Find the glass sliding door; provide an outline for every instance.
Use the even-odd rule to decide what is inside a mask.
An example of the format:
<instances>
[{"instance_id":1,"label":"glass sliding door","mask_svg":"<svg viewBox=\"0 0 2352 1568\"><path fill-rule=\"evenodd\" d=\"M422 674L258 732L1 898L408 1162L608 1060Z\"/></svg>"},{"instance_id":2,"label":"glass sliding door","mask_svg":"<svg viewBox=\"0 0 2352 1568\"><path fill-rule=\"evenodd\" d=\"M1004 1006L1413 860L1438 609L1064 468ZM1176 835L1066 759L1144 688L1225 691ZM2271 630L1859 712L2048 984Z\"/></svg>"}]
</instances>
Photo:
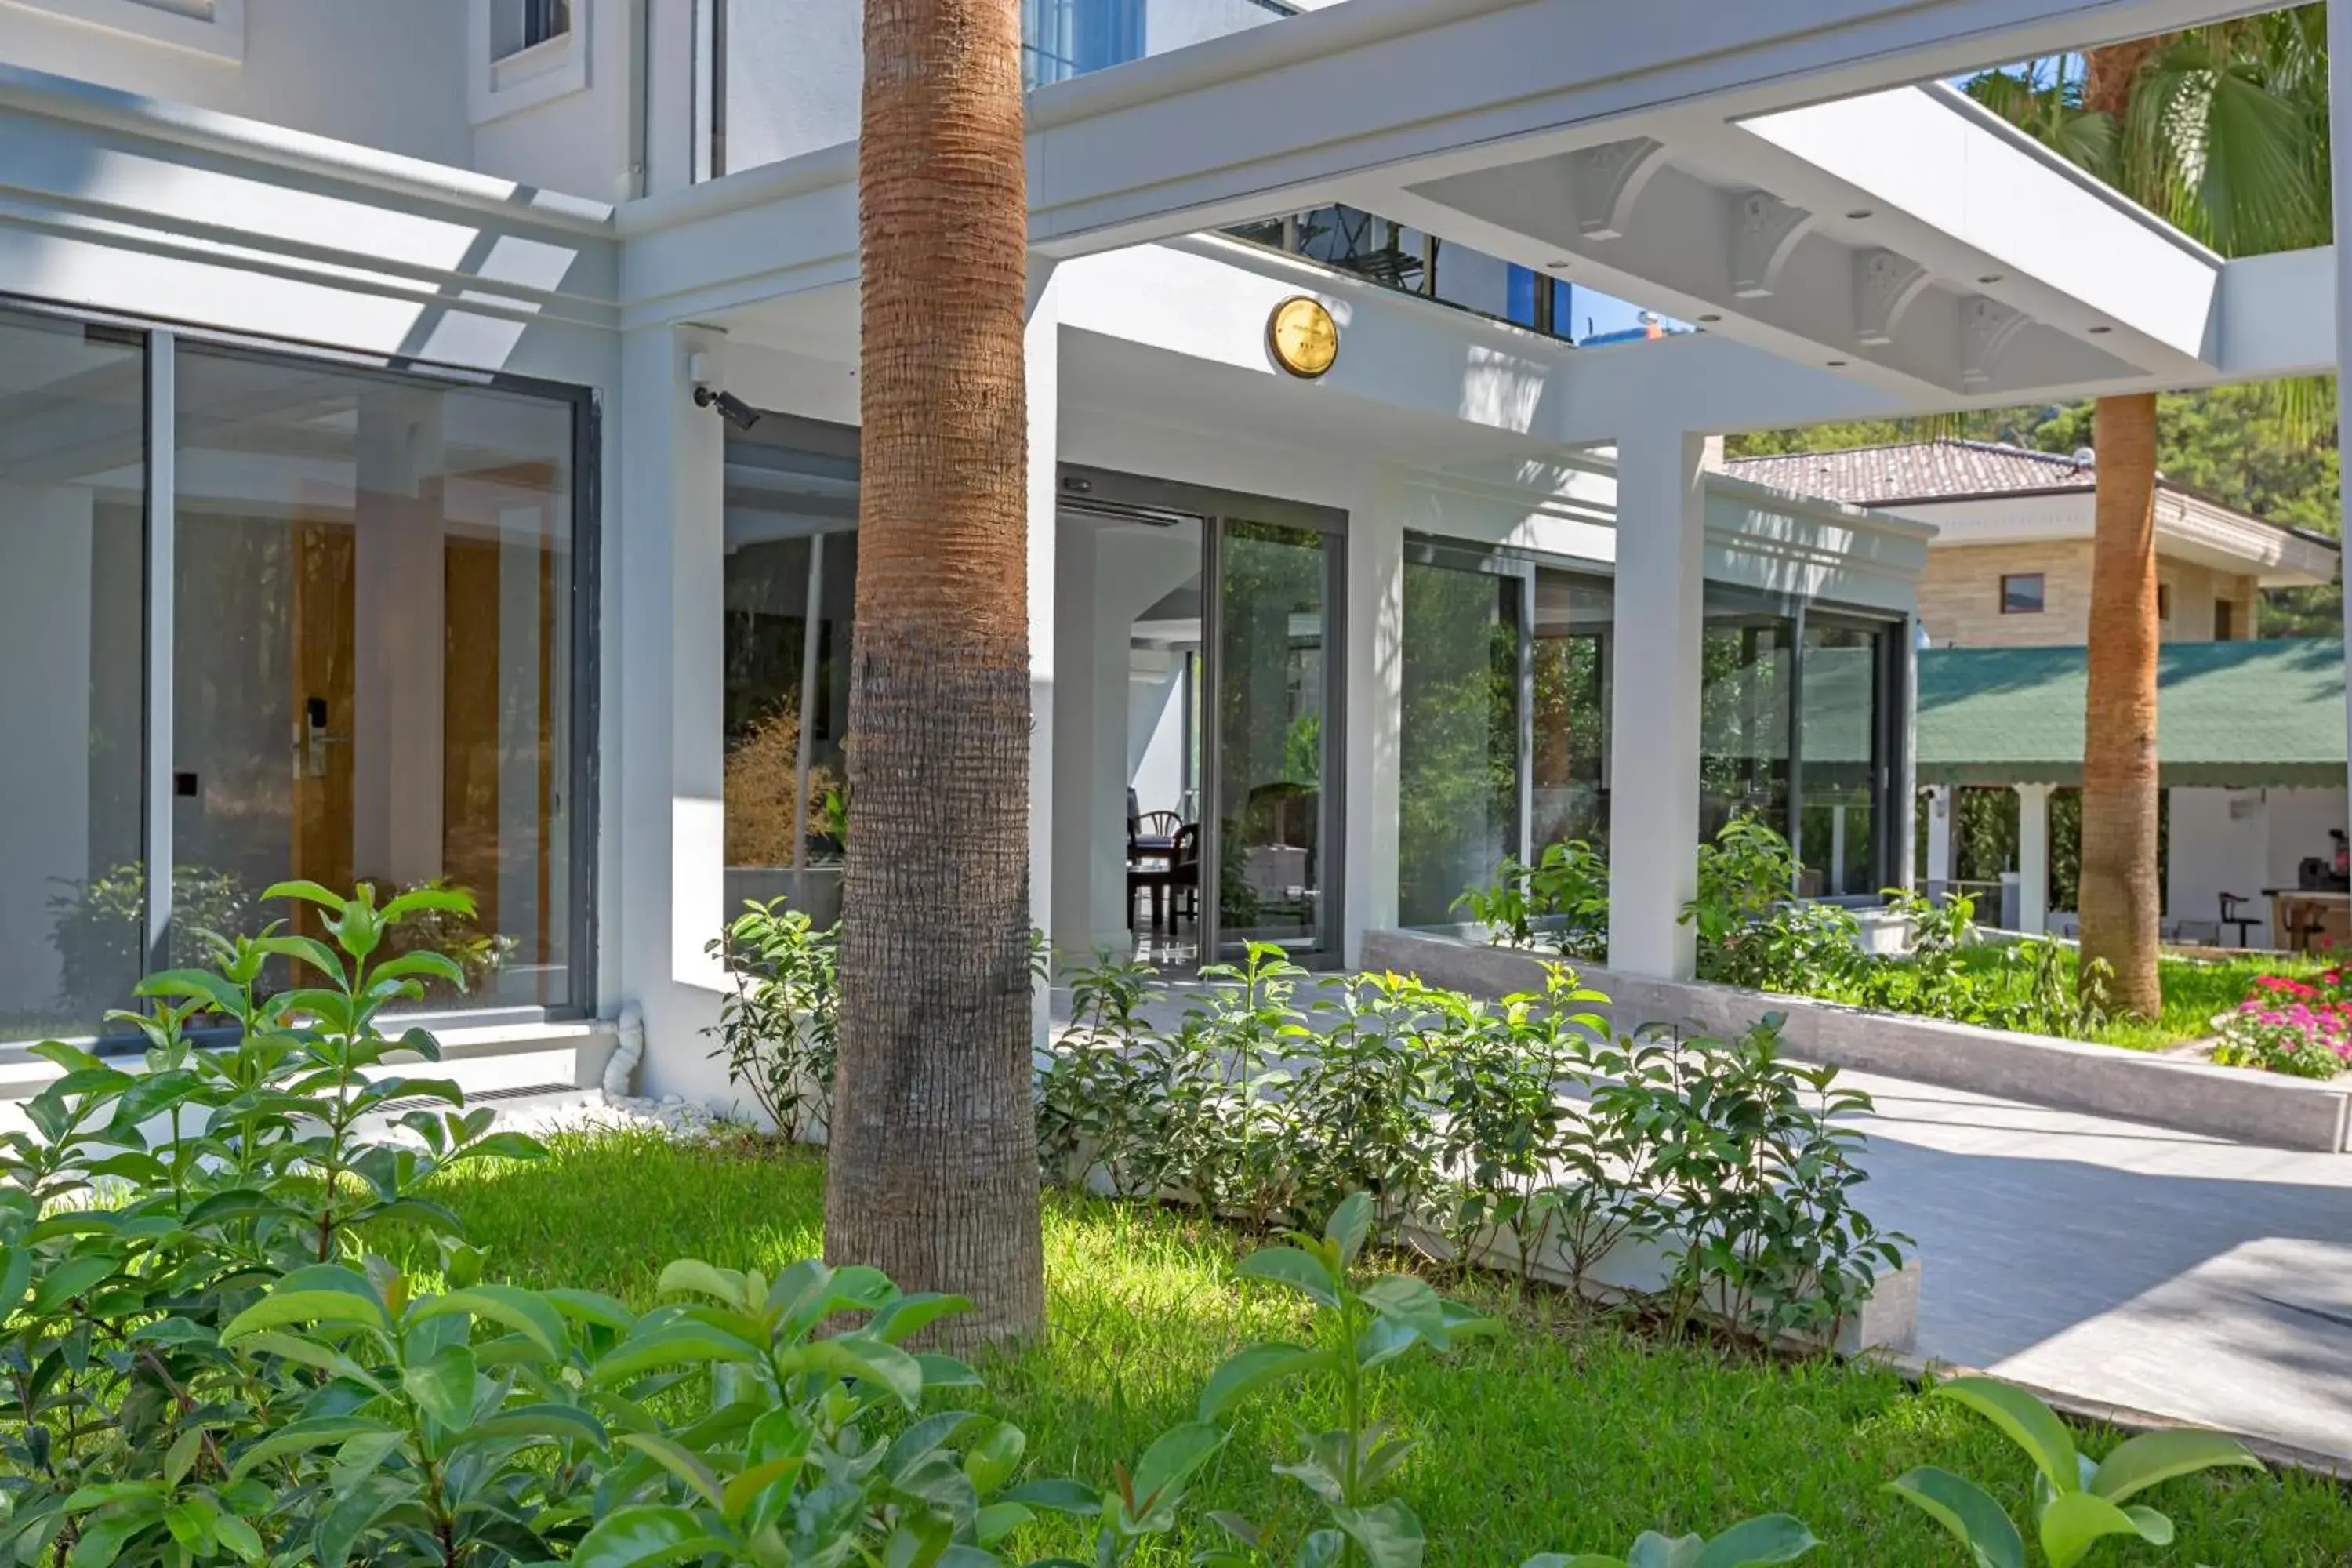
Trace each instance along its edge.
<instances>
[{"instance_id":1,"label":"glass sliding door","mask_svg":"<svg viewBox=\"0 0 2352 1568\"><path fill-rule=\"evenodd\" d=\"M142 335L0 310L0 714L6 715L7 742L0 756L0 1040L95 1036L108 1009L130 1005L131 989L148 964L144 606L147 474L145 351Z\"/></svg>"},{"instance_id":2,"label":"glass sliding door","mask_svg":"<svg viewBox=\"0 0 2352 1568\"><path fill-rule=\"evenodd\" d=\"M464 995L434 983L430 1004L572 1005L578 930L574 881L574 408L571 402L184 344L177 354L176 489L173 623L173 926L245 931L290 912L257 902L272 881L304 878L340 890L364 880L382 894L430 883L468 891L478 910L416 933L460 958L468 973ZM316 913L296 910L295 926L316 933Z\"/></svg>"},{"instance_id":3,"label":"glass sliding door","mask_svg":"<svg viewBox=\"0 0 2352 1568\"><path fill-rule=\"evenodd\" d=\"M1526 831L1521 711L1528 570L1514 563L1426 545L1408 544L1404 567L1399 780L1399 921L1405 928L1451 923L1454 901L1467 888L1491 880L1504 857L1522 854Z\"/></svg>"},{"instance_id":4,"label":"glass sliding door","mask_svg":"<svg viewBox=\"0 0 2352 1568\"><path fill-rule=\"evenodd\" d=\"M1611 683L1613 668L1613 583L1606 576L1544 568L1535 574L1530 686L1530 845L1536 853L1555 843L1581 840L1605 852L1608 845L1611 740Z\"/></svg>"},{"instance_id":5,"label":"glass sliding door","mask_svg":"<svg viewBox=\"0 0 2352 1568\"><path fill-rule=\"evenodd\" d=\"M1790 834L1794 618L1775 601L1710 583L1706 589L1702 661L1701 730L1701 837L1711 840L1733 816L1750 813L1784 837Z\"/></svg>"},{"instance_id":6,"label":"glass sliding door","mask_svg":"<svg viewBox=\"0 0 2352 1568\"><path fill-rule=\"evenodd\" d=\"M1889 815L1885 808L1894 746L1890 727L1889 666L1897 636L1887 625L1807 610L1801 636L1798 713L1797 853L1803 868L1801 891L1809 896L1873 900L1896 878L1888 852Z\"/></svg>"},{"instance_id":7,"label":"glass sliding door","mask_svg":"<svg viewBox=\"0 0 2352 1568\"><path fill-rule=\"evenodd\" d=\"M843 844L835 810L842 803L857 547L858 466L855 431L772 415L754 433L730 433L726 449L723 661L726 754L723 792L726 908L730 917L747 901L782 898L823 926L839 918Z\"/></svg>"},{"instance_id":8,"label":"glass sliding door","mask_svg":"<svg viewBox=\"0 0 2352 1568\"><path fill-rule=\"evenodd\" d=\"M1316 527L1221 518L1213 532L1213 621L1208 766L1215 840L1202 874L1211 884L1217 950L1229 957L1248 942L1276 942L1303 954L1337 952L1339 748L1337 663L1345 641L1338 630L1342 534Z\"/></svg>"}]
</instances>

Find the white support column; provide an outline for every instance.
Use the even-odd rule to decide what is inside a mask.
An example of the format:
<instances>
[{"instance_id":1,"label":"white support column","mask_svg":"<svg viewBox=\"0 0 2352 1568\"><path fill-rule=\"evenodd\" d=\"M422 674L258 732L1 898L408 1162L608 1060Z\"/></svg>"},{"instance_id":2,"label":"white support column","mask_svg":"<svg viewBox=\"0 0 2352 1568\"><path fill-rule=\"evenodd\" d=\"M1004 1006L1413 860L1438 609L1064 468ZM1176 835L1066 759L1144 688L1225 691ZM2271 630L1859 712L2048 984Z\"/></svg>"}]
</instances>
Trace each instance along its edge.
<instances>
[{"instance_id":1,"label":"white support column","mask_svg":"<svg viewBox=\"0 0 2352 1568\"><path fill-rule=\"evenodd\" d=\"M1928 819L1924 894L1931 899L1942 896L1949 890L1953 871L1953 785L1933 785L1928 792Z\"/></svg>"},{"instance_id":2,"label":"white support column","mask_svg":"<svg viewBox=\"0 0 2352 1568\"><path fill-rule=\"evenodd\" d=\"M1342 959L1350 966L1360 962L1363 932L1395 928L1398 918L1403 546L1402 499L1392 485L1366 485L1350 510L1347 548L1346 666L1347 685L1345 901L1341 924Z\"/></svg>"},{"instance_id":3,"label":"white support column","mask_svg":"<svg viewBox=\"0 0 2352 1568\"><path fill-rule=\"evenodd\" d=\"M1696 891L1704 545L1703 438L1688 432L1647 430L1626 436L1618 447L1618 510L1614 622L1615 667L1612 693L1614 746L1611 773L1610 968L1635 974L1684 980L1695 971L1695 940L1679 914Z\"/></svg>"},{"instance_id":4,"label":"white support column","mask_svg":"<svg viewBox=\"0 0 2352 1568\"><path fill-rule=\"evenodd\" d=\"M2037 936L2047 931L2050 899L2049 805L2053 787L2046 784L2021 784L2014 786L2019 798L2020 930Z\"/></svg>"},{"instance_id":5,"label":"white support column","mask_svg":"<svg viewBox=\"0 0 2352 1568\"><path fill-rule=\"evenodd\" d=\"M2334 249L2336 274L2335 361L2339 375L2352 363L2352 156L2332 162L2334 231L2338 241ZM2352 4L2330 4L2326 17L2329 50L2330 124L2333 145L2352 147ZM2352 403L2338 396L2339 450L2352 449ZM2347 654L2352 658L2352 595L2346 595L2344 608ZM2352 486L2339 495L2340 521L2352 525ZM2352 678L2346 684L2347 722L2352 722ZM2347 757L2347 781L2352 783L2352 757ZM2352 539L2352 530L2341 535Z\"/></svg>"},{"instance_id":6,"label":"white support column","mask_svg":"<svg viewBox=\"0 0 2352 1568\"><path fill-rule=\"evenodd\" d=\"M1030 753L1030 889L1033 930L1055 932L1055 734L1059 375L1059 321L1050 261L1039 260L1029 281L1029 316L1024 340L1027 449L1027 587L1032 673L1032 730ZM1048 1023L1048 991L1040 986L1035 998L1034 1032L1042 1044Z\"/></svg>"},{"instance_id":7,"label":"white support column","mask_svg":"<svg viewBox=\"0 0 2352 1568\"><path fill-rule=\"evenodd\" d=\"M607 830L620 832L616 896L605 905L621 921L617 1000L638 1002L646 1025L641 1092L730 1098L698 1032L716 1019L723 975L703 948L725 922L722 691L724 421L693 405L690 362L699 355L704 380L724 387L723 337L706 331L651 326L624 334L618 418L609 422L621 445L620 505L605 529L618 539L604 657L619 664L620 682L616 789L607 799Z\"/></svg>"}]
</instances>

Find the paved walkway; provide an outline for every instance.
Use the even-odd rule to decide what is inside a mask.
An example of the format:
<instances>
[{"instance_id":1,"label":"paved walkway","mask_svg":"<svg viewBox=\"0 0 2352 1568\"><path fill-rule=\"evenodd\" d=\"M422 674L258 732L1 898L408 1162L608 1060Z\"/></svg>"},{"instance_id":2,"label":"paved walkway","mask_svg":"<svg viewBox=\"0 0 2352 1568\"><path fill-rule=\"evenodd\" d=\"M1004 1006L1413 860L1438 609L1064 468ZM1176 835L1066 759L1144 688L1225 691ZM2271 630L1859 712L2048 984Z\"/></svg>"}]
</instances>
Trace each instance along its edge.
<instances>
[{"instance_id":1,"label":"paved walkway","mask_svg":"<svg viewBox=\"0 0 2352 1568\"><path fill-rule=\"evenodd\" d=\"M2352 1155L2275 1151L1901 1080L1850 1073L1842 1079L1874 1096L1863 1206L1880 1226L1912 1235L1923 1266L1916 1354L1993 1373L2088 1400L2218 1426L2352 1460ZM1172 1024L1184 998L1181 987L1148 1008L1156 1023ZM1067 1021L1067 994L1055 994L1055 1021Z\"/></svg>"},{"instance_id":2,"label":"paved walkway","mask_svg":"<svg viewBox=\"0 0 2352 1568\"><path fill-rule=\"evenodd\" d=\"M1923 1266L1917 1352L2100 1402L2130 1406L2352 1458L2352 1156L2266 1150L1948 1089L1852 1075L1876 1100L1864 1205L1876 1221L1916 1237Z\"/></svg>"}]
</instances>

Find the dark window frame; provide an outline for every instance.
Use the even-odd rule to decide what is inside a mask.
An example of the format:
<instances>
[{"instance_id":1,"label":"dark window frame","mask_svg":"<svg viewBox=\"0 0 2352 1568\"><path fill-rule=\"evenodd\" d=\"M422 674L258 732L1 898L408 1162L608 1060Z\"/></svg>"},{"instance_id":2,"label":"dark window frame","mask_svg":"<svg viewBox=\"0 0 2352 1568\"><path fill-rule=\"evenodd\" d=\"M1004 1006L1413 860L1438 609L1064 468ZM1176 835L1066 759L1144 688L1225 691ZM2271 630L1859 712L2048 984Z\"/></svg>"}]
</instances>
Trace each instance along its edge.
<instances>
[{"instance_id":1,"label":"dark window frame","mask_svg":"<svg viewBox=\"0 0 2352 1568\"><path fill-rule=\"evenodd\" d=\"M2000 609L2002 615L2036 615L2047 613L2046 574L2040 572L2026 573L2007 573L2000 574L1999 584ZM2029 583L2032 584L2031 604L2024 602L2022 594L2012 594L2012 584L2022 585Z\"/></svg>"},{"instance_id":2,"label":"dark window frame","mask_svg":"<svg viewBox=\"0 0 2352 1568\"><path fill-rule=\"evenodd\" d=\"M571 752L572 813L570 840L573 906L567 923L572 949L570 1000L538 1009L548 1022L574 1022L598 1016L602 791L600 728L602 718L603 397L597 388L503 371L488 371L396 353L383 353L291 338L276 338L104 310L85 310L60 301L0 290L0 307L141 337L149 409L155 395L155 331L170 331L178 345L196 345L267 363L331 366L398 384L429 383L508 393L567 404L572 411L572 656L574 660ZM154 584L152 537L155 455L147 450L149 499L141 531L146 556L140 622L143 637ZM116 1055L142 1047L141 1036L100 1036L100 1054ZM152 688L144 694L142 748L152 742Z\"/></svg>"}]
</instances>

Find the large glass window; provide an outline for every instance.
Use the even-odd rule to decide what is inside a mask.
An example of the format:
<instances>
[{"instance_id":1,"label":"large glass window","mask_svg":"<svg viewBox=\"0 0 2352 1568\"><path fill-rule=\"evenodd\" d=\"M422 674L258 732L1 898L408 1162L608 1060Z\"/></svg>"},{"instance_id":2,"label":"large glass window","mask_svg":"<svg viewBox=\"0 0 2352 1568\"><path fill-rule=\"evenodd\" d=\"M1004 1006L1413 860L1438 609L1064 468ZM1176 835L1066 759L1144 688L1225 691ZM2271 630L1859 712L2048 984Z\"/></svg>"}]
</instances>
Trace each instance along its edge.
<instances>
[{"instance_id":1,"label":"large glass window","mask_svg":"<svg viewBox=\"0 0 2352 1568\"><path fill-rule=\"evenodd\" d=\"M1784 836L1790 835L1793 617L1773 601L1711 583L1706 588L1702 661L1701 731L1701 837L1711 840L1733 816L1748 812Z\"/></svg>"},{"instance_id":2,"label":"large glass window","mask_svg":"<svg viewBox=\"0 0 2352 1568\"><path fill-rule=\"evenodd\" d=\"M1606 577L1545 569L1536 573L1531 656L1531 847L1537 850L1554 843L1580 840L1605 850L1609 835L1610 685L1612 676L1613 584Z\"/></svg>"},{"instance_id":3,"label":"large glass window","mask_svg":"<svg viewBox=\"0 0 2352 1568\"><path fill-rule=\"evenodd\" d=\"M837 916L840 898L841 808L856 559L857 467L855 433L770 416L755 434L730 437L726 458L724 679L726 744L724 802L728 908L783 896L824 924Z\"/></svg>"},{"instance_id":4,"label":"large glass window","mask_svg":"<svg viewBox=\"0 0 2352 1568\"><path fill-rule=\"evenodd\" d=\"M145 963L149 925L144 876L145 748L143 736L146 452L143 346L136 335L0 310L0 715L5 715L7 742L0 753L0 1038L91 1036L108 1008L124 1005Z\"/></svg>"},{"instance_id":5,"label":"large glass window","mask_svg":"<svg viewBox=\"0 0 2352 1568\"><path fill-rule=\"evenodd\" d=\"M1227 519L1222 523L1218 577L1216 802L1220 828L1217 908L1221 943L1229 948L1247 941L1275 942L1308 949L1326 946L1330 801L1327 638L1332 571L1331 536L1311 529Z\"/></svg>"},{"instance_id":6,"label":"large glass window","mask_svg":"<svg viewBox=\"0 0 2352 1568\"><path fill-rule=\"evenodd\" d=\"M445 921L430 940L465 961L469 1002L570 1005L573 996L573 406L568 402L185 345L177 353L177 473L173 607L173 925L247 930L285 911L253 907L265 886L289 877L384 890L442 883L471 893L478 916Z\"/></svg>"},{"instance_id":7,"label":"large glass window","mask_svg":"<svg viewBox=\"0 0 2352 1568\"><path fill-rule=\"evenodd\" d=\"M1404 568L1400 752L1399 918L1405 926L1444 923L1463 889L1489 878L1503 857L1520 849L1520 620L1525 581L1430 551L1409 556Z\"/></svg>"},{"instance_id":8,"label":"large glass window","mask_svg":"<svg viewBox=\"0 0 2352 1568\"><path fill-rule=\"evenodd\" d=\"M1883 627L1809 614L1804 626L1800 669L1800 818L1797 848L1805 877L1804 893L1813 896L1871 898L1893 879L1893 868L1882 862L1878 817L1882 808L1885 736L1884 662L1892 634Z\"/></svg>"}]
</instances>

